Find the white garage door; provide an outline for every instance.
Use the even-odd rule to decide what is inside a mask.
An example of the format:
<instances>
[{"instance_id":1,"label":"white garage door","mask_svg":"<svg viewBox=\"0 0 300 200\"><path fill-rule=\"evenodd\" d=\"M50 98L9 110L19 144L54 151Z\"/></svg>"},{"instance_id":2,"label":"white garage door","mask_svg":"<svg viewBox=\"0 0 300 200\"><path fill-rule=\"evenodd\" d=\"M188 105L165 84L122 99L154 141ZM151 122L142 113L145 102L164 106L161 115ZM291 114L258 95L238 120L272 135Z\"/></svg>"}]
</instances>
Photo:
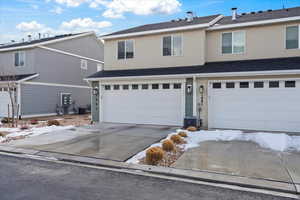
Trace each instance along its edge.
<instances>
[{"instance_id":1,"label":"white garage door","mask_svg":"<svg viewBox=\"0 0 300 200\"><path fill-rule=\"evenodd\" d=\"M183 108L184 110L183 101L183 89L181 83L164 83L166 84L150 83L152 84L105 85L103 90L102 105L102 121L107 122L125 123L146 124L169 125L182 125L183 121Z\"/></svg>"},{"instance_id":2,"label":"white garage door","mask_svg":"<svg viewBox=\"0 0 300 200\"><path fill-rule=\"evenodd\" d=\"M277 131L300 132L300 82L293 80L264 80L258 81L237 81L233 82L229 81L222 82L213 82L209 84L209 128L240 129L256 130Z\"/></svg>"},{"instance_id":3,"label":"white garage door","mask_svg":"<svg viewBox=\"0 0 300 200\"><path fill-rule=\"evenodd\" d=\"M9 93L7 92L7 88L1 87L0 88L0 117L7 117L8 107L9 101L10 103Z\"/></svg>"}]
</instances>

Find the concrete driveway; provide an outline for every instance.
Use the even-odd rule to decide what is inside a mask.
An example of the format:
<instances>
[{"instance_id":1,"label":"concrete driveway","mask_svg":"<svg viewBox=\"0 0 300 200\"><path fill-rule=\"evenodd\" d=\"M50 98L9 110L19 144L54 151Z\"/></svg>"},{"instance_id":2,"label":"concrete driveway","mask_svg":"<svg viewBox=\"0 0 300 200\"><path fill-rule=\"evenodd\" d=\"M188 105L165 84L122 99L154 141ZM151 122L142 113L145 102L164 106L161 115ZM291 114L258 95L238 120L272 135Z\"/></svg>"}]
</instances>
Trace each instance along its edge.
<instances>
[{"instance_id":1,"label":"concrete driveway","mask_svg":"<svg viewBox=\"0 0 300 200\"><path fill-rule=\"evenodd\" d=\"M176 129L175 127L163 126L140 125L126 124L116 124L105 123L87 127L80 127L73 130L54 132L38 136L15 141L9 144L11 146L45 151L62 153L106 159L118 161L125 161L139 152L143 150L152 144L157 142L166 137L172 131Z\"/></svg>"},{"instance_id":2,"label":"concrete driveway","mask_svg":"<svg viewBox=\"0 0 300 200\"><path fill-rule=\"evenodd\" d=\"M253 142L239 141L229 141L225 142L221 141L208 141L200 143L200 146L195 148L190 149L183 154L172 166L176 168L199 170L229 174L237 176L242 176L275 181L279 181L286 184L292 183L296 186L298 191L300 191L300 152L295 152L291 151L287 152L280 152L267 149L261 147L257 144Z\"/></svg>"}]
</instances>

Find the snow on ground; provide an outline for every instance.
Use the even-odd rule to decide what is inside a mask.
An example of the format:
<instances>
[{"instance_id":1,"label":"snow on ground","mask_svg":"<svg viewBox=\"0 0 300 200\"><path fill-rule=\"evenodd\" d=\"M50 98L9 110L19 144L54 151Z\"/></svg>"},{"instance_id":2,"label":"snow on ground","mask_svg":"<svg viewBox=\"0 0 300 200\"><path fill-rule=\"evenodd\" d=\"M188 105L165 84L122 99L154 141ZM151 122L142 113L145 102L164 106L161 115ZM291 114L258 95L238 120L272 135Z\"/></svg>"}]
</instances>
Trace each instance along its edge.
<instances>
[{"instance_id":1,"label":"snow on ground","mask_svg":"<svg viewBox=\"0 0 300 200\"><path fill-rule=\"evenodd\" d=\"M241 141L249 141L254 142L258 144L262 147L277 151L281 151L292 150L300 151L300 136L290 136L284 133L269 133L265 132L245 133L241 131L225 130L205 131L201 131L191 132L185 131L189 137L185 138L186 143L181 146L186 150L192 148L201 146L201 142L208 141L234 141L232 140ZM137 154L130 159L125 162L131 163L138 164L139 160L145 157L147 149ZM171 134L172 135L176 133L171 133L164 139L159 143L153 144L148 148L155 146L161 146L161 142L166 139L170 138ZM184 131L179 129L177 132Z\"/></svg>"},{"instance_id":2,"label":"snow on ground","mask_svg":"<svg viewBox=\"0 0 300 200\"><path fill-rule=\"evenodd\" d=\"M8 132L9 134L4 137L0 137L0 143L5 140L9 138L21 136L26 136L31 137L36 136L47 133L55 131L65 130L74 128L74 126L48 126L44 127L34 127L27 129L29 130L22 130L21 132L19 128L0 128L0 132Z\"/></svg>"}]
</instances>

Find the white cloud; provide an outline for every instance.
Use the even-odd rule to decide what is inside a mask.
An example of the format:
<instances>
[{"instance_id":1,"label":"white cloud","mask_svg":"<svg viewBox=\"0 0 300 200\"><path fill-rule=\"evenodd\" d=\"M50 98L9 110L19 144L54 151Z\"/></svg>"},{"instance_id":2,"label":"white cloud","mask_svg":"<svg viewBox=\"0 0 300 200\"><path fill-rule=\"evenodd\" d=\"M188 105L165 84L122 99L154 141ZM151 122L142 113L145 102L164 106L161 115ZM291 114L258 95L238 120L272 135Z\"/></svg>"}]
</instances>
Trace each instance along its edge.
<instances>
[{"instance_id":1,"label":"white cloud","mask_svg":"<svg viewBox=\"0 0 300 200\"><path fill-rule=\"evenodd\" d=\"M175 12L179 11L181 4L178 0L125 0L113 0L104 6L107 8L103 14L104 17L113 18L119 18L123 17L123 14L129 12L133 13L137 15L141 15L160 14L171 14Z\"/></svg>"},{"instance_id":2,"label":"white cloud","mask_svg":"<svg viewBox=\"0 0 300 200\"><path fill-rule=\"evenodd\" d=\"M45 26L42 24L40 24L35 21L30 21L32 22L23 22L17 25L16 28L21 31L24 32L38 31L44 28Z\"/></svg>"},{"instance_id":3,"label":"white cloud","mask_svg":"<svg viewBox=\"0 0 300 200\"><path fill-rule=\"evenodd\" d=\"M56 7L53 9L49 11L56 14L61 14L63 11L64 10L60 7Z\"/></svg>"},{"instance_id":4,"label":"white cloud","mask_svg":"<svg viewBox=\"0 0 300 200\"><path fill-rule=\"evenodd\" d=\"M83 3L90 1L91 0L54 0L56 3L68 5L66 6L70 7L77 7ZM48 2L51 0L47 0Z\"/></svg>"},{"instance_id":5,"label":"white cloud","mask_svg":"<svg viewBox=\"0 0 300 200\"><path fill-rule=\"evenodd\" d=\"M101 30L101 29L112 26L111 22L107 21L98 21L100 22L94 21L90 18L78 18L67 22L66 21L61 23L60 29L65 30L76 32L91 31L100 32Z\"/></svg>"},{"instance_id":6,"label":"white cloud","mask_svg":"<svg viewBox=\"0 0 300 200\"><path fill-rule=\"evenodd\" d=\"M55 1L56 3L63 4L69 7L77 7L84 3L88 3L90 8L97 8L101 6L105 9L102 15L109 18L120 18L124 17L124 13L133 13L137 15L163 14L171 14L180 10L181 4L178 0L45 0L48 1Z\"/></svg>"},{"instance_id":7,"label":"white cloud","mask_svg":"<svg viewBox=\"0 0 300 200\"><path fill-rule=\"evenodd\" d=\"M40 7L39 6L34 4L30 6L32 7L32 8L36 10Z\"/></svg>"}]
</instances>

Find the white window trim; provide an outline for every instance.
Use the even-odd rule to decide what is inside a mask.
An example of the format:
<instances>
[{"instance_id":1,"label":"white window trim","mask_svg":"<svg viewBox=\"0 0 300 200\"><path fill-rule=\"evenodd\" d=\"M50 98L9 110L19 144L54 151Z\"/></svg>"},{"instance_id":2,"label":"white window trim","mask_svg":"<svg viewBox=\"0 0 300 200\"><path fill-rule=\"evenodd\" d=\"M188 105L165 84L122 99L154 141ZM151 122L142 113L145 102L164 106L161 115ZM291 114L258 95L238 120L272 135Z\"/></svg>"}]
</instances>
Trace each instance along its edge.
<instances>
[{"instance_id":1,"label":"white window trim","mask_svg":"<svg viewBox=\"0 0 300 200\"><path fill-rule=\"evenodd\" d=\"M183 34L172 34L170 35L166 35L162 36L161 41L161 55L164 57L182 57L183 55ZM171 55L165 56L163 54L163 41L164 37L171 37ZM180 36L181 38L181 55L173 55L174 38L176 36Z\"/></svg>"},{"instance_id":2,"label":"white window trim","mask_svg":"<svg viewBox=\"0 0 300 200\"><path fill-rule=\"evenodd\" d=\"M118 40L117 43L116 53L117 51L116 56L117 60L121 60L119 61L124 60L130 59L128 60L130 60L135 58L135 41L134 39L130 39L128 40ZM132 41L133 43L133 58L127 58L126 55L126 41ZM118 56L118 46L119 42L124 42L125 44L124 48L125 48L124 50L125 54L123 59L119 59Z\"/></svg>"},{"instance_id":3,"label":"white window trim","mask_svg":"<svg viewBox=\"0 0 300 200\"><path fill-rule=\"evenodd\" d=\"M221 39L220 44L221 42L221 49L220 47L221 53L221 55L241 55L246 53L246 31L244 30L236 30L238 31L222 32L221 33ZM234 37L235 33L237 33L238 32L244 32L244 51L240 53L234 53ZM223 34L227 34L225 33L232 33L232 52L230 53L223 53L222 48L223 50Z\"/></svg>"},{"instance_id":4,"label":"white window trim","mask_svg":"<svg viewBox=\"0 0 300 200\"><path fill-rule=\"evenodd\" d=\"M286 25L284 31L284 37L285 35L284 42L285 50L296 50L298 49L299 51L300 47L300 26L299 24L295 24L293 25ZM286 35L287 31L288 26L289 27L293 27L294 26L298 26L298 48L290 49L288 49L286 44L288 43L286 43L287 37L287 33Z\"/></svg>"},{"instance_id":5,"label":"white window trim","mask_svg":"<svg viewBox=\"0 0 300 200\"><path fill-rule=\"evenodd\" d=\"M13 63L14 67L25 67L26 65L26 55L25 51L17 51L13 53L13 57L14 65ZM20 53L18 54L23 53L24 55L24 65L21 66L21 65L16 66L15 63L15 55L16 53Z\"/></svg>"},{"instance_id":6,"label":"white window trim","mask_svg":"<svg viewBox=\"0 0 300 200\"><path fill-rule=\"evenodd\" d=\"M88 70L88 64L87 60L83 59L81 59L80 62L80 68L83 70Z\"/></svg>"},{"instance_id":7,"label":"white window trim","mask_svg":"<svg viewBox=\"0 0 300 200\"><path fill-rule=\"evenodd\" d=\"M103 71L103 69L104 65L102 63L98 63L97 66L97 72L102 71Z\"/></svg>"}]
</instances>

